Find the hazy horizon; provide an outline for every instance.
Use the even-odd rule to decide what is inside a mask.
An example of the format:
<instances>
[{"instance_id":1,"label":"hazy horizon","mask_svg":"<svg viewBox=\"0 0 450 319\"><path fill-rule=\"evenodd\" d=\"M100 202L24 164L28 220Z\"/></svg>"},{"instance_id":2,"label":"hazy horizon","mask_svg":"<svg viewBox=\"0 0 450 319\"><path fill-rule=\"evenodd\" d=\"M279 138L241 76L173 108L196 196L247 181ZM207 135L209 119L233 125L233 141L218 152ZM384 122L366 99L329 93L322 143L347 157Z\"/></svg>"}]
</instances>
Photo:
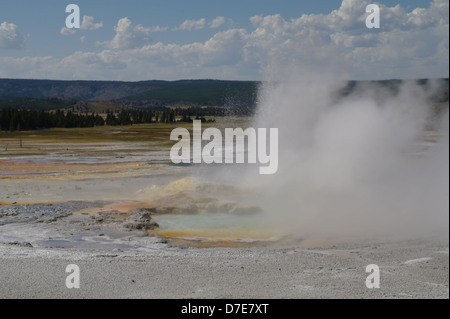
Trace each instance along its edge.
<instances>
[{"instance_id":1,"label":"hazy horizon","mask_svg":"<svg viewBox=\"0 0 450 319\"><path fill-rule=\"evenodd\" d=\"M145 80L131 80L127 81L115 80L62 80L47 78L49 79L43 78L0 78L0 80L19 80L42 81L48 81L71 82L120 82L129 83L150 82L154 81L165 82L171 82L194 81L210 81L233 82L268 82L263 80L243 80L225 79L203 78L183 78L172 80L151 79ZM449 77L439 77L423 78L417 77L419 78L389 78L377 80L375 79L370 79L356 80L352 79L346 80L342 80L340 81L355 82L372 82L395 81L410 81L433 80L449 80Z\"/></svg>"}]
</instances>

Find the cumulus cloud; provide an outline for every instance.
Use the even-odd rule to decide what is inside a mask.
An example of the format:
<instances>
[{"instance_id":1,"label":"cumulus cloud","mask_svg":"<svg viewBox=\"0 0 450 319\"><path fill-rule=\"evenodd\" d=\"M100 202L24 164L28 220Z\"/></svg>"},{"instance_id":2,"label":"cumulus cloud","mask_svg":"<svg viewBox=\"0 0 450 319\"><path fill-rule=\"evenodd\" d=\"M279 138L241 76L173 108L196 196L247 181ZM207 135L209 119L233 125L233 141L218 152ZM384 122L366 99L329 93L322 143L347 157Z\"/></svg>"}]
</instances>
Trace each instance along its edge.
<instances>
[{"instance_id":1,"label":"cumulus cloud","mask_svg":"<svg viewBox=\"0 0 450 319\"><path fill-rule=\"evenodd\" d=\"M66 36L74 35L76 34L76 30L75 29L71 29L64 27L60 30L60 34Z\"/></svg>"},{"instance_id":2,"label":"cumulus cloud","mask_svg":"<svg viewBox=\"0 0 450 319\"><path fill-rule=\"evenodd\" d=\"M0 24L0 49L23 49L24 45L24 38L20 32L18 31L18 27L14 24L6 22L4 22Z\"/></svg>"},{"instance_id":3,"label":"cumulus cloud","mask_svg":"<svg viewBox=\"0 0 450 319\"><path fill-rule=\"evenodd\" d=\"M94 17L90 16L83 16L83 18L80 29L86 31L90 31L99 29L103 27L103 22L95 23L94 21ZM66 28L68 27L64 27L60 30L60 34L66 36L74 35L77 33L77 29L73 28L73 29Z\"/></svg>"},{"instance_id":4,"label":"cumulus cloud","mask_svg":"<svg viewBox=\"0 0 450 319\"><path fill-rule=\"evenodd\" d=\"M62 78L61 75L55 67L59 63L58 59L52 57L46 56L48 57L23 57L19 58L7 57L0 57L0 78L7 78L20 77L36 79L41 78L47 78L51 79L56 78ZM67 78L71 80L71 77Z\"/></svg>"},{"instance_id":5,"label":"cumulus cloud","mask_svg":"<svg viewBox=\"0 0 450 319\"><path fill-rule=\"evenodd\" d=\"M226 18L222 16L219 16L214 19L214 20L210 22L209 27L213 29L215 28L219 28L220 27L226 23Z\"/></svg>"},{"instance_id":6,"label":"cumulus cloud","mask_svg":"<svg viewBox=\"0 0 450 319\"><path fill-rule=\"evenodd\" d=\"M449 35L448 1L435 0L427 7L408 11L400 6L390 7L381 5L381 29L367 29L365 24L367 0L344 0L339 8L327 14L307 14L288 20L280 15L256 16L249 18L253 26L247 29L234 28L218 32L205 42L194 42L186 44L150 43L150 33L168 30L160 27L146 28L140 25L134 27L128 18L121 19L115 28L116 34L112 40L100 43L104 49L100 52L78 52L47 68L52 69L57 78L66 78L118 80L144 80L150 77L168 80L187 78L259 79L261 69L274 64L299 67L303 65L314 66L338 65L340 70L354 79L448 77ZM28 77L32 75L19 66L22 60L5 60L0 58L2 76L17 77ZM223 19L207 23L205 19L187 20L182 24L184 30L218 26ZM45 65L35 64L37 68L45 69ZM15 64L20 71L12 72ZM2 66L9 62L8 69Z\"/></svg>"},{"instance_id":7,"label":"cumulus cloud","mask_svg":"<svg viewBox=\"0 0 450 319\"><path fill-rule=\"evenodd\" d=\"M178 31L187 31L200 30L206 27L206 19L204 18L201 19L197 20L186 20L178 27L173 30Z\"/></svg>"},{"instance_id":8,"label":"cumulus cloud","mask_svg":"<svg viewBox=\"0 0 450 319\"><path fill-rule=\"evenodd\" d=\"M81 28L83 30L95 30L99 29L103 27L103 22L95 23L94 21L94 17L90 16L84 16L82 21Z\"/></svg>"},{"instance_id":9,"label":"cumulus cloud","mask_svg":"<svg viewBox=\"0 0 450 319\"><path fill-rule=\"evenodd\" d=\"M154 26L149 28L150 32L165 32L169 30L169 27Z\"/></svg>"},{"instance_id":10,"label":"cumulus cloud","mask_svg":"<svg viewBox=\"0 0 450 319\"><path fill-rule=\"evenodd\" d=\"M141 25L133 26L131 20L126 17L119 20L117 26L113 29L117 32L115 36L111 41L102 42L98 42L98 44L107 48L112 49L131 49L141 47L146 44L150 42L150 34L151 30L150 28L146 28Z\"/></svg>"},{"instance_id":11,"label":"cumulus cloud","mask_svg":"<svg viewBox=\"0 0 450 319\"><path fill-rule=\"evenodd\" d=\"M297 19L285 20L281 15L255 16L250 19L255 29L250 35L246 50L254 57L262 61L276 60L294 63L320 65L328 61L338 61L346 67L353 78L360 79L403 77L427 77L435 75L448 76L448 71L442 71L448 68L448 30L449 26L448 13L449 2L439 0L432 2L429 8L419 8L407 13L401 6L389 7L381 4L381 30L367 29L365 25L366 14L365 8L369 1L351 0L344 0L339 8L327 15L319 14L303 15Z\"/></svg>"}]
</instances>

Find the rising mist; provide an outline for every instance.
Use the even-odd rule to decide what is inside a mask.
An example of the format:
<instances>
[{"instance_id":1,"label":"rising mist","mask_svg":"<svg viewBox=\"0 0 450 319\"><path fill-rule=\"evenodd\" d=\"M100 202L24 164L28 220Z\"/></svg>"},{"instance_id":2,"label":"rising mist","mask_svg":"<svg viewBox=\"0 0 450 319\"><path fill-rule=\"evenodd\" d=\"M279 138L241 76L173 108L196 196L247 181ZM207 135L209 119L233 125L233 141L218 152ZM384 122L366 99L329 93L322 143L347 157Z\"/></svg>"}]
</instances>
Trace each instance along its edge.
<instances>
[{"instance_id":1,"label":"rising mist","mask_svg":"<svg viewBox=\"0 0 450 319\"><path fill-rule=\"evenodd\" d=\"M347 96L340 94L348 83L341 78L299 70L283 74L284 81L269 81L261 86L258 112L255 127L279 127L279 172L274 176L247 176L246 183L259 190L255 200L292 235L301 238L327 239L332 238L380 238L405 239L429 236L448 236L449 218L449 178L448 109L438 117L431 116L430 97L436 94L437 84L432 81L426 86L420 86L414 81L404 81L396 91L370 82L360 85Z\"/></svg>"}]
</instances>

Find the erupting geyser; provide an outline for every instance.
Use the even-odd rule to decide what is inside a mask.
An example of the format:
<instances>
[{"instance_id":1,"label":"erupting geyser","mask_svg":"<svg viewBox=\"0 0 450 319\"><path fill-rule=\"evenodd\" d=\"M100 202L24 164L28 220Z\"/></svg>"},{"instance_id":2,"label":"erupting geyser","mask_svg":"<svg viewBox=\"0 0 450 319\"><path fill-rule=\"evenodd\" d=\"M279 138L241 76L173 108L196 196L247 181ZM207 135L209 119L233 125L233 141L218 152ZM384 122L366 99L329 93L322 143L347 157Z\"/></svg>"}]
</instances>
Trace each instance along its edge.
<instances>
[{"instance_id":1,"label":"erupting geyser","mask_svg":"<svg viewBox=\"0 0 450 319\"><path fill-rule=\"evenodd\" d=\"M260 205L271 215L283 224L288 233L304 238L396 238L414 238L431 235L448 235L449 215L449 177L448 108L438 118L430 116L432 109L429 99L436 93L437 83L430 82L427 86L419 85L414 81L381 85L372 83L360 84L349 93L344 94L348 81L298 70L280 81L267 82L261 87L256 127L279 127L279 172L272 176L259 177L255 175L247 176L247 185L258 190Z\"/></svg>"}]
</instances>

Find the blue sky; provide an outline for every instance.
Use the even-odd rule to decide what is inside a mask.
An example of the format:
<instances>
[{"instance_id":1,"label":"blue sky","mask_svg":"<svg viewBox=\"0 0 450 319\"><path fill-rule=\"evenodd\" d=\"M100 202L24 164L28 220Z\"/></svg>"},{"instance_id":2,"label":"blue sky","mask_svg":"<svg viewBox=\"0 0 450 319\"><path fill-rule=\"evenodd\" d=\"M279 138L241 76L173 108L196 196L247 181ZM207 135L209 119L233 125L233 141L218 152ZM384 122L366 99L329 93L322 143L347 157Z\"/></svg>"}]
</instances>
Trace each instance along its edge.
<instances>
[{"instance_id":1,"label":"blue sky","mask_svg":"<svg viewBox=\"0 0 450 319\"><path fill-rule=\"evenodd\" d=\"M311 66L324 64L316 57L323 54L325 60L336 59L344 61L350 78L358 79L404 77L448 77L448 62L443 61L448 55L448 0L386 0L377 2L381 7L382 28L378 30L367 30L364 21L366 1L356 0L287 1L253 0L227 1L205 0L194 1L168 0L97 1L77 0L65 2L58 0L43 1L1 0L0 10L0 77L31 78L134 80L159 79L173 80L183 78L260 79L264 75L261 71L267 64L284 61ZM67 16L65 6L71 2L79 5L82 17L91 17L91 26L73 33L62 30Z\"/></svg>"}]
</instances>

